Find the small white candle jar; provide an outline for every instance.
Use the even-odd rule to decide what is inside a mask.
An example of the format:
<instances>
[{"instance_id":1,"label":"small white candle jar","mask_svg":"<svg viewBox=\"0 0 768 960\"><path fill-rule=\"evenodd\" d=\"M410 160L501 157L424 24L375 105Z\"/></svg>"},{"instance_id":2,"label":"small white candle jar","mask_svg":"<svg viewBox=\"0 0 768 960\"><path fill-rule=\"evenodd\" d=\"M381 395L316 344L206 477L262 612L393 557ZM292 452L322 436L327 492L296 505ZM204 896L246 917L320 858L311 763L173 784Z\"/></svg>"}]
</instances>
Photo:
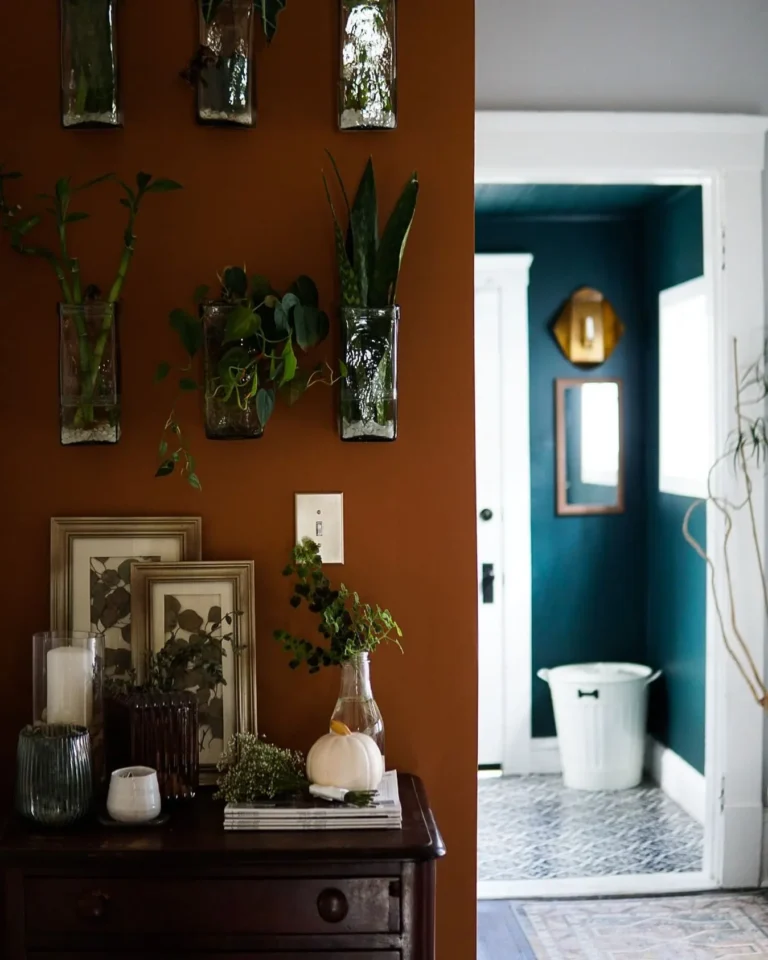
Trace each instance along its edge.
<instances>
[{"instance_id":1,"label":"small white candle jar","mask_svg":"<svg viewBox=\"0 0 768 960\"><path fill-rule=\"evenodd\" d=\"M161 800L156 770L148 767L136 766L117 770L112 773L107 801L107 811L113 820L126 823L145 823L157 818L161 812Z\"/></svg>"},{"instance_id":2,"label":"small white candle jar","mask_svg":"<svg viewBox=\"0 0 768 960\"><path fill-rule=\"evenodd\" d=\"M33 635L33 724L72 724L87 727L93 737L103 726L103 706L102 701L104 650L104 636L96 633L76 632L69 633L44 632Z\"/></svg>"}]
</instances>

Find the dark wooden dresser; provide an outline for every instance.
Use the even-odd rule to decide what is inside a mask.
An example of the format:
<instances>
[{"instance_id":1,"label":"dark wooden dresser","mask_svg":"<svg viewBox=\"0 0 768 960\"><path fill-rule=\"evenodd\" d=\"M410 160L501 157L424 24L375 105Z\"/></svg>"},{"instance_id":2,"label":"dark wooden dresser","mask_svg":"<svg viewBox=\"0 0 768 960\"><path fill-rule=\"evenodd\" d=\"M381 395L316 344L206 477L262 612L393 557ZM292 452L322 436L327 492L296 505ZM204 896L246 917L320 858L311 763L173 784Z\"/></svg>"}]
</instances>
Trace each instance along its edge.
<instances>
[{"instance_id":1,"label":"dark wooden dresser","mask_svg":"<svg viewBox=\"0 0 768 960\"><path fill-rule=\"evenodd\" d=\"M161 828L107 829L95 823L68 832L44 833L12 820L0 841L0 856L5 882L5 959L10 960L178 960L192 956L200 960L434 960L435 862L445 851L420 780L401 774L399 785L404 811L403 830L258 833L224 833L222 805L203 794Z\"/></svg>"}]
</instances>

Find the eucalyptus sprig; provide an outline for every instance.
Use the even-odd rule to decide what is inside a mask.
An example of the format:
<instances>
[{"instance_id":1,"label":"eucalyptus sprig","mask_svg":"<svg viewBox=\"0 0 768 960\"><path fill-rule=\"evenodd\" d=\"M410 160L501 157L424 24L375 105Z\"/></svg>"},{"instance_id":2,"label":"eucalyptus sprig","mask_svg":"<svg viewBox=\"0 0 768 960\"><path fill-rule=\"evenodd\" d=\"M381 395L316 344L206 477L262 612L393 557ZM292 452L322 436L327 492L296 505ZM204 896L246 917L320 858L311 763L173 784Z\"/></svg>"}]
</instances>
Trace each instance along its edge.
<instances>
[{"instance_id":1,"label":"eucalyptus sprig","mask_svg":"<svg viewBox=\"0 0 768 960\"><path fill-rule=\"evenodd\" d=\"M218 300L209 301L209 286L199 286L192 297L199 310L196 315L182 308L172 311L169 318L171 327L178 335L189 360L179 369L177 396L163 430L158 452L160 461L155 476L169 476L177 469L195 489L202 489L193 458L183 437L176 410L179 397L187 392L206 391L206 395L243 410L254 407L262 429L271 418L279 392L291 406L309 389L317 384L334 385L345 372L341 364L338 377L328 363L317 364L310 370L301 370L301 357L327 337L330 325L327 314L320 309L318 289L310 277L300 276L285 294L278 293L264 276L258 275L249 278L242 267L227 267L220 276L221 288ZM222 355L216 368L203 384L194 374L194 362L205 341L203 316L207 306L231 306L222 340ZM164 361L157 366L155 382L163 382L171 372L171 363Z\"/></svg>"},{"instance_id":2,"label":"eucalyptus sprig","mask_svg":"<svg viewBox=\"0 0 768 960\"><path fill-rule=\"evenodd\" d=\"M324 573L318 544L305 537L293 550L293 561L283 569L283 576L296 576L296 581L290 603L295 609L305 602L311 612L319 615L318 631L325 639L325 645L314 644L285 630L275 630L274 637L291 657L289 667L294 670L306 661L310 673L317 673L322 666L338 665L348 662L358 654L374 652L382 642L394 642L401 650L402 631L388 610L362 602L357 592L350 592L343 583L335 590Z\"/></svg>"}]
</instances>

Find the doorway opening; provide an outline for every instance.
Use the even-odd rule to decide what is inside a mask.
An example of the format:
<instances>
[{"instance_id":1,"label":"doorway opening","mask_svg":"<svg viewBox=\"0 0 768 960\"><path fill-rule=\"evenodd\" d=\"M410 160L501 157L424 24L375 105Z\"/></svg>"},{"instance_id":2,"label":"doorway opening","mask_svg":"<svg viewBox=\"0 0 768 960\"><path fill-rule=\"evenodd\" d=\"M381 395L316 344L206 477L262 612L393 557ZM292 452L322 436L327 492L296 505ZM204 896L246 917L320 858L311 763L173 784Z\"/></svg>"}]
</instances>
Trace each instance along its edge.
<instances>
[{"instance_id":1,"label":"doorway opening","mask_svg":"<svg viewBox=\"0 0 768 960\"><path fill-rule=\"evenodd\" d=\"M736 316L732 274L722 233L729 192L737 247L750 235L736 201L736 177L723 173L734 158L705 156L719 150L714 138L690 137L690 118L479 114L476 186L476 330L479 646L479 897L502 898L642 894L758 884L762 838L761 781L742 764L747 754L761 764L762 723L725 695L736 679L717 637L705 566L685 542L681 529L686 510L706 485L706 472L730 429L729 374L720 355L735 336L754 344L762 339L762 261L752 256L740 294L761 310L751 321ZM633 790L575 791L563 781L563 764L573 770L575 716L558 708L558 724L569 723L569 736L558 738L549 687L535 674L569 663L645 663L662 678L651 686L648 738L636 738L644 755L645 780ZM601 296L619 320L619 341L602 361L578 367L553 328L562 317L579 317L572 334L583 348L595 339L594 318L572 306L583 289ZM764 123L736 117L752 135L751 164L760 171ZM712 542L722 533L711 510L698 511L696 539ZM755 843L749 865L736 862L723 838L732 822L742 856ZM580 706L596 725L599 689L579 689ZM763 615L754 605L756 657L763 657ZM727 133L714 118L700 118L700 132ZM579 126L584 135L571 153L562 149ZM729 783L746 805L729 810ZM749 191L759 197L759 176L754 176Z\"/></svg>"}]
</instances>

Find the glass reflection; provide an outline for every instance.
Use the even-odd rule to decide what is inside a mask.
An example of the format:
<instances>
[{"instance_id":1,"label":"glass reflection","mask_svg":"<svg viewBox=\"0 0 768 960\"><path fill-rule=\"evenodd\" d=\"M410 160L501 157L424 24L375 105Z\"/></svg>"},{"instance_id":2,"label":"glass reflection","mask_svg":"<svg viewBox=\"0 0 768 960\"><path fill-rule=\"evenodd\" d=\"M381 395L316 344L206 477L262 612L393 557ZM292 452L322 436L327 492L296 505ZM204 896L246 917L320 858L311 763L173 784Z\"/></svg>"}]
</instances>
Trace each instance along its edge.
<instances>
[{"instance_id":1,"label":"glass reflection","mask_svg":"<svg viewBox=\"0 0 768 960\"><path fill-rule=\"evenodd\" d=\"M393 129L397 126L396 105L396 59L395 40L396 18L395 0L341 0L341 61L340 126L341 130L362 129Z\"/></svg>"}]
</instances>

